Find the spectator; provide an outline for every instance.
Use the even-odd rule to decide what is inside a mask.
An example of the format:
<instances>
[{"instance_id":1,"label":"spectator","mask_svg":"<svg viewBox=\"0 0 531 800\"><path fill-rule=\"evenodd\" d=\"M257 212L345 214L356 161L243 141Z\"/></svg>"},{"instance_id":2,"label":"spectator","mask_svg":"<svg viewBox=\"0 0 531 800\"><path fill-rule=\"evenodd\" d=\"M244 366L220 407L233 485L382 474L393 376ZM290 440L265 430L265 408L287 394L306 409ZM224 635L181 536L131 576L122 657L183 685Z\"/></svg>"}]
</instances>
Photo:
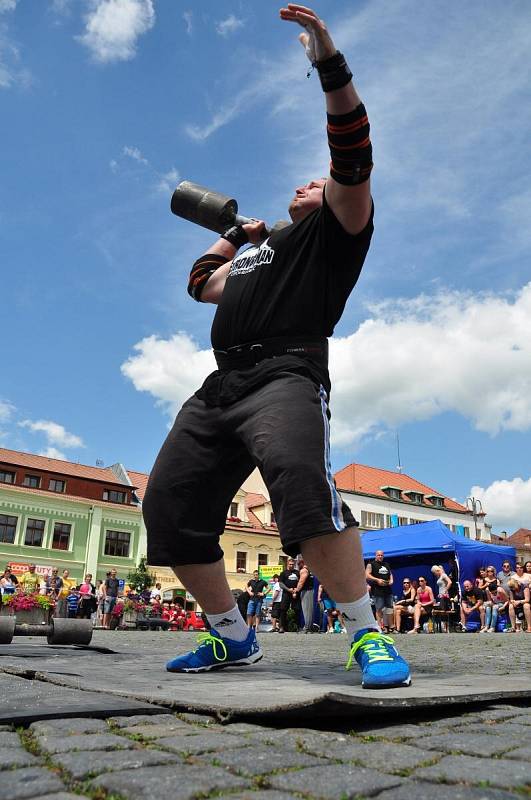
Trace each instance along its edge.
<instances>
[{"instance_id":1,"label":"spectator","mask_svg":"<svg viewBox=\"0 0 531 800\"><path fill-rule=\"evenodd\" d=\"M414 610L414 627L408 634L415 634L419 632L421 624L421 620L425 617L431 620L431 614L435 601L434 595L431 587L427 585L426 579L423 577L419 577L418 582L418 588L416 598L416 604Z\"/></svg>"},{"instance_id":2,"label":"spectator","mask_svg":"<svg viewBox=\"0 0 531 800\"><path fill-rule=\"evenodd\" d=\"M272 598L271 618L272 624L271 632L279 632L280 612L282 594L283 590L280 586L279 579L279 575L275 574L273 577Z\"/></svg>"},{"instance_id":3,"label":"spectator","mask_svg":"<svg viewBox=\"0 0 531 800\"><path fill-rule=\"evenodd\" d=\"M531 560L527 560L529 561L526 561L524 567L524 571L525 575L530 575L529 580L531 583Z\"/></svg>"},{"instance_id":4,"label":"spectator","mask_svg":"<svg viewBox=\"0 0 531 800\"><path fill-rule=\"evenodd\" d=\"M450 589L452 582L449 576L446 574L442 565L435 565L430 569L436 579L438 590L438 602L437 607L443 611L447 611L449 607Z\"/></svg>"},{"instance_id":5,"label":"spectator","mask_svg":"<svg viewBox=\"0 0 531 800\"><path fill-rule=\"evenodd\" d=\"M81 619L91 619L92 615L96 609L96 590L94 585L92 582L92 574L87 573L83 581L78 588L79 596L79 605L78 614Z\"/></svg>"},{"instance_id":6,"label":"spectator","mask_svg":"<svg viewBox=\"0 0 531 800\"><path fill-rule=\"evenodd\" d=\"M244 591L240 591L236 598L236 603L240 612L240 613L245 621L247 617L247 609L250 597L246 590Z\"/></svg>"},{"instance_id":7,"label":"spectator","mask_svg":"<svg viewBox=\"0 0 531 800\"><path fill-rule=\"evenodd\" d=\"M414 613L416 595L416 591L413 586L410 578L404 578L402 586L402 597L396 601L394 605L394 625L397 633L402 633L402 627L403 617L413 617Z\"/></svg>"},{"instance_id":8,"label":"spectator","mask_svg":"<svg viewBox=\"0 0 531 800\"><path fill-rule=\"evenodd\" d=\"M376 618L383 632L388 632L392 630L393 610L393 595L392 590L393 578L390 566L384 559L384 552L381 550L376 551L374 560L368 563L366 567L366 579L371 588L371 592L374 599L374 606L376 613Z\"/></svg>"},{"instance_id":9,"label":"spectator","mask_svg":"<svg viewBox=\"0 0 531 800\"><path fill-rule=\"evenodd\" d=\"M516 572L513 571L510 561L505 560L502 565L502 570L498 572L497 577L500 586L502 586L507 593L509 590L509 580L517 577Z\"/></svg>"},{"instance_id":10,"label":"spectator","mask_svg":"<svg viewBox=\"0 0 531 800\"><path fill-rule=\"evenodd\" d=\"M102 580L98 579L96 583L96 625L102 628L103 622L103 608L105 596L104 593L104 585Z\"/></svg>"},{"instance_id":11,"label":"spectator","mask_svg":"<svg viewBox=\"0 0 531 800\"><path fill-rule=\"evenodd\" d=\"M299 572L295 567L295 560L290 556L287 561L287 568L283 570L279 577L279 584L283 591L281 602L281 621L279 633L284 633L288 628L288 620L287 615L290 608L294 611L296 618L297 628L300 615L300 598L297 592L297 587L300 576Z\"/></svg>"},{"instance_id":12,"label":"spectator","mask_svg":"<svg viewBox=\"0 0 531 800\"><path fill-rule=\"evenodd\" d=\"M104 600L103 607L103 627L106 629L110 629L110 624L112 613L117 601L119 586L119 580L117 577L117 571L113 568L110 572L103 585Z\"/></svg>"},{"instance_id":13,"label":"spectator","mask_svg":"<svg viewBox=\"0 0 531 800\"><path fill-rule=\"evenodd\" d=\"M56 604L54 616L60 618L66 618L68 615L67 599L71 588L76 587L76 581L70 577L69 569L64 569L61 578L62 583L59 592Z\"/></svg>"},{"instance_id":14,"label":"spectator","mask_svg":"<svg viewBox=\"0 0 531 800\"><path fill-rule=\"evenodd\" d=\"M53 568L51 574L46 578L45 585L45 592L49 597L55 601L59 595L61 589L63 584L62 578L58 574L58 568Z\"/></svg>"},{"instance_id":15,"label":"spectator","mask_svg":"<svg viewBox=\"0 0 531 800\"><path fill-rule=\"evenodd\" d=\"M162 594L161 583L156 583L154 588L151 590L150 595L150 599L149 597L150 602L157 600L160 602L162 601Z\"/></svg>"},{"instance_id":16,"label":"spectator","mask_svg":"<svg viewBox=\"0 0 531 800\"><path fill-rule=\"evenodd\" d=\"M183 630L184 624L186 617L183 606L177 603L172 603L170 606L170 631L179 631Z\"/></svg>"},{"instance_id":17,"label":"spectator","mask_svg":"<svg viewBox=\"0 0 531 800\"><path fill-rule=\"evenodd\" d=\"M18 580L14 574L12 574L10 567L7 566L4 571L0 578L0 593L8 595L14 594L17 588L18 584Z\"/></svg>"},{"instance_id":18,"label":"spectator","mask_svg":"<svg viewBox=\"0 0 531 800\"><path fill-rule=\"evenodd\" d=\"M513 632L522 632L522 624L525 620L527 633L531 633L531 610L530 599L531 591L529 587L521 583L516 579L509 580L509 597L510 601L508 609Z\"/></svg>"},{"instance_id":19,"label":"spectator","mask_svg":"<svg viewBox=\"0 0 531 800\"><path fill-rule=\"evenodd\" d=\"M313 632L314 602L314 576L310 571L303 558L299 555L298 562L298 567L300 575L297 590L300 596L302 610L304 621L304 625L303 629L305 634Z\"/></svg>"},{"instance_id":20,"label":"spectator","mask_svg":"<svg viewBox=\"0 0 531 800\"><path fill-rule=\"evenodd\" d=\"M342 613L337 609L335 601L330 596L323 585L320 583L318 590L318 594L317 598L318 602L323 604L327 627L327 633L335 633L335 622L338 621L340 626L340 632L347 633L347 631Z\"/></svg>"},{"instance_id":21,"label":"spectator","mask_svg":"<svg viewBox=\"0 0 531 800\"><path fill-rule=\"evenodd\" d=\"M492 566L487 566L485 573L485 582L486 600L484 601L485 611L485 626L481 632L490 632L491 627L496 627L496 620L492 626L494 599L497 595L497 591L499 583L496 574L496 569ZM496 618L497 620L497 610L496 612Z\"/></svg>"},{"instance_id":22,"label":"spectator","mask_svg":"<svg viewBox=\"0 0 531 800\"><path fill-rule=\"evenodd\" d=\"M41 582L40 578L36 572L36 567L34 564L30 564L27 571L23 573L19 581L19 589L26 594L31 594L39 591Z\"/></svg>"},{"instance_id":23,"label":"spectator","mask_svg":"<svg viewBox=\"0 0 531 800\"><path fill-rule=\"evenodd\" d=\"M478 571L478 575L475 580L475 586L480 589L486 592L487 588L487 582L486 567L480 567ZM486 595L485 593L485 599Z\"/></svg>"},{"instance_id":24,"label":"spectator","mask_svg":"<svg viewBox=\"0 0 531 800\"><path fill-rule=\"evenodd\" d=\"M518 581L524 586L531 586L531 573L526 572L524 564L518 561L515 566L516 576Z\"/></svg>"},{"instance_id":25,"label":"spectator","mask_svg":"<svg viewBox=\"0 0 531 800\"><path fill-rule=\"evenodd\" d=\"M466 626L470 616L477 611L480 618L480 628L482 631L485 627L485 610L484 605L485 595L485 591L477 586L474 586L470 580L465 580L463 584L463 592L460 610L461 629L466 631Z\"/></svg>"},{"instance_id":26,"label":"spectator","mask_svg":"<svg viewBox=\"0 0 531 800\"><path fill-rule=\"evenodd\" d=\"M260 618L263 601L269 590L268 582L260 578L258 570L254 570L252 579L247 584L246 590L249 597L247 608L247 623L250 628L254 627L257 631L260 622Z\"/></svg>"},{"instance_id":27,"label":"spectator","mask_svg":"<svg viewBox=\"0 0 531 800\"><path fill-rule=\"evenodd\" d=\"M71 587L68 592L66 600L67 610L67 614L68 618L76 618L77 616L79 604L79 593L75 587Z\"/></svg>"}]
</instances>

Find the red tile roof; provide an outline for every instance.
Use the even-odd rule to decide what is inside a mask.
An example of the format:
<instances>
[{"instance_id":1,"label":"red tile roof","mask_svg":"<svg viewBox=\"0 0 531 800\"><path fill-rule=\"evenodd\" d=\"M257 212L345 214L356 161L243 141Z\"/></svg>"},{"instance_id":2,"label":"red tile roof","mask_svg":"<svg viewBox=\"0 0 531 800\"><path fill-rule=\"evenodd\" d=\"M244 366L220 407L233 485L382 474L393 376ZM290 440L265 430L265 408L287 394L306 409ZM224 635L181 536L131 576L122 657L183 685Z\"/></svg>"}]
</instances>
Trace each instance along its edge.
<instances>
[{"instance_id":1,"label":"red tile roof","mask_svg":"<svg viewBox=\"0 0 531 800\"><path fill-rule=\"evenodd\" d=\"M268 502L265 496L261 494L257 493L247 493L245 497L245 506L247 509L256 507L257 506L262 506Z\"/></svg>"},{"instance_id":2,"label":"red tile roof","mask_svg":"<svg viewBox=\"0 0 531 800\"><path fill-rule=\"evenodd\" d=\"M521 548L531 548L531 529L520 528L515 532L511 535L507 537L506 542L511 546Z\"/></svg>"},{"instance_id":3,"label":"red tile roof","mask_svg":"<svg viewBox=\"0 0 531 800\"><path fill-rule=\"evenodd\" d=\"M109 484L115 484L122 485L110 468L94 467L70 462L65 460L55 459L28 453L0 448L0 462L18 467L22 467L91 480L95 480Z\"/></svg>"},{"instance_id":4,"label":"red tile roof","mask_svg":"<svg viewBox=\"0 0 531 800\"><path fill-rule=\"evenodd\" d=\"M467 513L467 508L406 474L372 467L354 463L352 463L335 473L336 484L338 489L355 493L389 499L388 495L383 491L382 487L391 486L402 490L402 501L407 504L420 505L410 500L403 492L410 490L423 494L425 498L430 495L444 497L444 508L451 511ZM428 500L422 505L435 508Z\"/></svg>"},{"instance_id":5,"label":"red tile roof","mask_svg":"<svg viewBox=\"0 0 531 800\"><path fill-rule=\"evenodd\" d=\"M135 488L135 492L139 499L143 501L149 478L149 474L138 472L132 470L126 469L126 471L132 483Z\"/></svg>"}]
</instances>

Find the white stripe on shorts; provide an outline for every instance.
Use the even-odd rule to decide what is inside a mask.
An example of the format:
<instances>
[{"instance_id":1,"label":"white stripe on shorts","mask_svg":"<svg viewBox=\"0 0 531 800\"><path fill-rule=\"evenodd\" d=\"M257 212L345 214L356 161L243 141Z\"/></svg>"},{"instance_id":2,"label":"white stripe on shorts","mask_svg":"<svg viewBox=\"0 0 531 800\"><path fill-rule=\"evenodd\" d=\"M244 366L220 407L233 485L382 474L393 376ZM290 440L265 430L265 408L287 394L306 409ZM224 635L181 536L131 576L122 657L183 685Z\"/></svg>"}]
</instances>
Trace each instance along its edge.
<instances>
[{"instance_id":1,"label":"white stripe on shorts","mask_svg":"<svg viewBox=\"0 0 531 800\"><path fill-rule=\"evenodd\" d=\"M330 458L330 428L327 414L328 402L327 394L322 384L319 391L324 427L324 464L325 472L331 495L331 516L332 522L337 531L343 531L346 527L342 512L342 501L336 489L332 473Z\"/></svg>"}]
</instances>

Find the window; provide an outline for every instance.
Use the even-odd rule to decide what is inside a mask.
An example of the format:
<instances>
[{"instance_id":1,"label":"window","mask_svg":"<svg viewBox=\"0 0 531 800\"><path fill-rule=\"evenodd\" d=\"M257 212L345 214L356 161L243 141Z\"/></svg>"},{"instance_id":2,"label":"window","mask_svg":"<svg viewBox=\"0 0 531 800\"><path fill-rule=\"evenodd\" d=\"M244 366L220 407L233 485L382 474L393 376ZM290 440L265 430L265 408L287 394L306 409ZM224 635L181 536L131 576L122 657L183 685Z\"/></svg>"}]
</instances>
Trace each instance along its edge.
<instances>
[{"instance_id":1,"label":"window","mask_svg":"<svg viewBox=\"0 0 531 800\"><path fill-rule=\"evenodd\" d=\"M105 501L117 503L126 503L126 493L121 491L113 490L103 490L103 500Z\"/></svg>"},{"instance_id":2,"label":"window","mask_svg":"<svg viewBox=\"0 0 531 800\"><path fill-rule=\"evenodd\" d=\"M50 479L49 486L49 490L55 492L59 493L63 493L66 487L66 483L64 480L54 479Z\"/></svg>"},{"instance_id":3,"label":"window","mask_svg":"<svg viewBox=\"0 0 531 800\"><path fill-rule=\"evenodd\" d=\"M52 545L52 549L61 550L69 550L69 544L71 528L71 524L61 523L55 523L54 527Z\"/></svg>"},{"instance_id":4,"label":"window","mask_svg":"<svg viewBox=\"0 0 531 800\"><path fill-rule=\"evenodd\" d=\"M419 524L423 522L423 520L411 518L410 517L409 524L413 525L414 524Z\"/></svg>"},{"instance_id":5,"label":"window","mask_svg":"<svg viewBox=\"0 0 531 800\"><path fill-rule=\"evenodd\" d=\"M247 552L236 551L236 571L242 573L247 573Z\"/></svg>"},{"instance_id":6,"label":"window","mask_svg":"<svg viewBox=\"0 0 531 800\"><path fill-rule=\"evenodd\" d=\"M362 527L369 528L384 528L384 515L380 513L363 511L362 509L361 516L361 523Z\"/></svg>"},{"instance_id":7,"label":"window","mask_svg":"<svg viewBox=\"0 0 531 800\"><path fill-rule=\"evenodd\" d=\"M17 522L17 517L0 514L0 543L7 543L14 544Z\"/></svg>"},{"instance_id":8,"label":"window","mask_svg":"<svg viewBox=\"0 0 531 800\"><path fill-rule=\"evenodd\" d=\"M423 501L424 495L421 493L416 492L411 490L412 491L406 491L405 493L409 498L412 503L416 503L421 504Z\"/></svg>"},{"instance_id":9,"label":"window","mask_svg":"<svg viewBox=\"0 0 531 800\"><path fill-rule=\"evenodd\" d=\"M464 526L464 535L468 538L470 538L470 529L468 526Z\"/></svg>"},{"instance_id":10,"label":"window","mask_svg":"<svg viewBox=\"0 0 531 800\"><path fill-rule=\"evenodd\" d=\"M14 472L6 471L2 470L1 472L0 470L0 482L6 483L9 484L14 484L15 480L15 474Z\"/></svg>"},{"instance_id":11,"label":"window","mask_svg":"<svg viewBox=\"0 0 531 800\"><path fill-rule=\"evenodd\" d=\"M399 526L406 525L408 524L408 518L406 517L400 517L398 518Z\"/></svg>"},{"instance_id":12,"label":"window","mask_svg":"<svg viewBox=\"0 0 531 800\"><path fill-rule=\"evenodd\" d=\"M23 481L23 486L31 488L39 488L41 480L39 476L34 475L26 474Z\"/></svg>"},{"instance_id":13,"label":"window","mask_svg":"<svg viewBox=\"0 0 531 800\"><path fill-rule=\"evenodd\" d=\"M402 517L395 515L386 515L386 527L389 528L397 526L402 526L408 524L408 517ZM396 521L395 525L393 525L393 517Z\"/></svg>"},{"instance_id":14,"label":"window","mask_svg":"<svg viewBox=\"0 0 531 800\"><path fill-rule=\"evenodd\" d=\"M36 519L28 518L26 528L24 544L28 546L32 546L41 547L42 545L45 525L45 521Z\"/></svg>"},{"instance_id":15,"label":"window","mask_svg":"<svg viewBox=\"0 0 531 800\"><path fill-rule=\"evenodd\" d=\"M268 564L268 554L259 553L258 556L258 567L263 566L267 566Z\"/></svg>"},{"instance_id":16,"label":"window","mask_svg":"<svg viewBox=\"0 0 531 800\"><path fill-rule=\"evenodd\" d=\"M236 502L231 502L229 512L229 517L233 518L237 518L238 516L238 503Z\"/></svg>"},{"instance_id":17,"label":"window","mask_svg":"<svg viewBox=\"0 0 531 800\"><path fill-rule=\"evenodd\" d=\"M123 557L129 557L130 542L131 534L125 531L117 531L109 530L106 531L104 551L104 555Z\"/></svg>"},{"instance_id":18,"label":"window","mask_svg":"<svg viewBox=\"0 0 531 800\"><path fill-rule=\"evenodd\" d=\"M389 486L384 486L380 488L390 497L390 498L400 500L402 494L402 490L397 487Z\"/></svg>"},{"instance_id":19,"label":"window","mask_svg":"<svg viewBox=\"0 0 531 800\"><path fill-rule=\"evenodd\" d=\"M270 518L270 524L272 525L276 525L276 520L274 512L272 510Z\"/></svg>"}]
</instances>

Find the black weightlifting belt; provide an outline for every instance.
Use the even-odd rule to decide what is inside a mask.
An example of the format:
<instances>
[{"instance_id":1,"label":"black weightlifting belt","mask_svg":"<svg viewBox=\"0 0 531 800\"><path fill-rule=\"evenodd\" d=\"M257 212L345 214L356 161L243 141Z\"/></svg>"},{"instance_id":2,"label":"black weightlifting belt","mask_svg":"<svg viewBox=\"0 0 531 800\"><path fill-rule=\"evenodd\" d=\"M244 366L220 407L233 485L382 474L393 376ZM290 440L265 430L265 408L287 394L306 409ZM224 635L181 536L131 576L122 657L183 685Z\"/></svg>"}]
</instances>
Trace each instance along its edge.
<instances>
[{"instance_id":1,"label":"black weightlifting belt","mask_svg":"<svg viewBox=\"0 0 531 800\"><path fill-rule=\"evenodd\" d=\"M253 366L265 359L287 355L292 355L312 359L326 368L328 363L328 341L326 337L318 337L314 338L293 336L273 338L239 345L223 350L213 350L219 370L226 371L236 369L245 369Z\"/></svg>"}]
</instances>

